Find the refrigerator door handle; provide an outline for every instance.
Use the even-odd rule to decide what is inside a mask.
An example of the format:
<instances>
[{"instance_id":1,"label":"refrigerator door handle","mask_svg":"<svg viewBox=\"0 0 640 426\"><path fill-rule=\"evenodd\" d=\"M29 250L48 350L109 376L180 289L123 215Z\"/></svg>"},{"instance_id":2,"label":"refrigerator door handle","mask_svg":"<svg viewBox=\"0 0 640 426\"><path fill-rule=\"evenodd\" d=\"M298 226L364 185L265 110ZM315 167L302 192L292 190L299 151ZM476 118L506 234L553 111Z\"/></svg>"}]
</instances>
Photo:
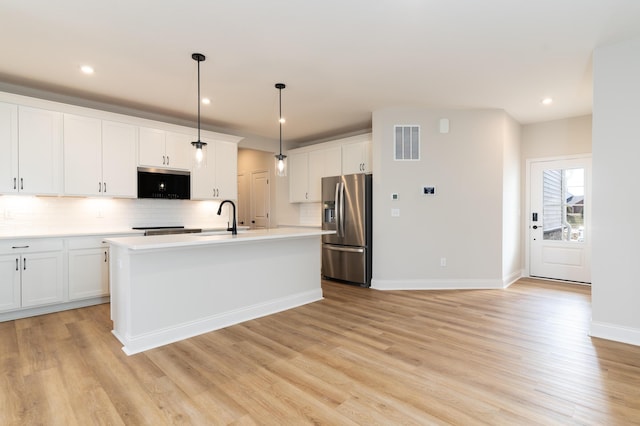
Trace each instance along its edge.
<instances>
[{"instance_id":1,"label":"refrigerator door handle","mask_svg":"<svg viewBox=\"0 0 640 426\"><path fill-rule=\"evenodd\" d=\"M339 251L343 252L356 253L364 253L365 249L366 248L360 247L351 247L332 245L325 244L323 247L328 250Z\"/></svg>"},{"instance_id":2,"label":"refrigerator door handle","mask_svg":"<svg viewBox=\"0 0 640 426\"><path fill-rule=\"evenodd\" d=\"M339 182L340 188L340 211L339 216L340 214L340 220L339 224L340 228L340 234L339 236L344 238L345 236L345 202L344 198L345 194L345 187L344 182Z\"/></svg>"},{"instance_id":3,"label":"refrigerator door handle","mask_svg":"<svg viewBox=\"0 0 640 426\"><path fill-rule=\"evenodd\" d=\"M340 192L341 186L341 182L337 182L335 188L335 194L336 224L336 229L337 233L335 234L339 237L342 237L341 231L342 231L341 223L342 219L341 212L341 190Z\"/></svg>"}]
</instances>

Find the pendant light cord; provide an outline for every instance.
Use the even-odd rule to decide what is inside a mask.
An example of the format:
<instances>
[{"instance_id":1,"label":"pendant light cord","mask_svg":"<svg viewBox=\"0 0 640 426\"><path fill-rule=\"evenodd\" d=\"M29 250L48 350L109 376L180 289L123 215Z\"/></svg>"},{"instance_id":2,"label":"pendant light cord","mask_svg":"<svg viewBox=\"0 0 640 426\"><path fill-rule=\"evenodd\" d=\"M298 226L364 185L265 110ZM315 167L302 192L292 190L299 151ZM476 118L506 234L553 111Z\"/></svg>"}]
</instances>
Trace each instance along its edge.
<instances>
[{"instance_id":1,"label":"pendant light cord","mask_svg":"<svg viewBox=\"0 0 640 426\"><path fill-rule=\"evenodd\" d=\"M279 87L279 120L280 140L280 155L282 155L282 110L281 91L282 89L283 88Z\"/></svg>"},{"instance_id":2,"label":"pendant light cord","mask_svg":"<svg viewBox=\"0 0 640 426\"><path fill-rule=\"evenodd\" d=\"M200 60L197 60L198 87L198 142L200 142L200 133L201 121L200 117L201 113L200 108L201 108L200 93Z\"/></svg>"}]
</instances>

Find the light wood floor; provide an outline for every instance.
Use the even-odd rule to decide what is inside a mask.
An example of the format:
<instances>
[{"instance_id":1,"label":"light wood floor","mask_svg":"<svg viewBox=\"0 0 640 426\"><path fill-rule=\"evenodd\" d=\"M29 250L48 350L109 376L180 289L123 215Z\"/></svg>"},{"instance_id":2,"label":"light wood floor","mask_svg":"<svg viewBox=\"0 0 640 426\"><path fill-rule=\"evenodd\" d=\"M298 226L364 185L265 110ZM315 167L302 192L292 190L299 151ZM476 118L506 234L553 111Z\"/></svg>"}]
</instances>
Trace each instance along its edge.
<instances>
[{"instance_id":1,"label":"light wood floor","mask_svg":"<svg viewBox=\"0 0 640 426\"><path fill-rule=\"evenodd\" d=\"M588 288L523 279L506 290L384 292L325 282L323 301L211 333L129 357L124 354L118 341L110 333L109 304L0 324L0 425L54 425L273 424L384 425L407 424L518 424L579 424L612 425L640 424L640 348L587 337L591 306Z\"/></svg>"}]
</instances>

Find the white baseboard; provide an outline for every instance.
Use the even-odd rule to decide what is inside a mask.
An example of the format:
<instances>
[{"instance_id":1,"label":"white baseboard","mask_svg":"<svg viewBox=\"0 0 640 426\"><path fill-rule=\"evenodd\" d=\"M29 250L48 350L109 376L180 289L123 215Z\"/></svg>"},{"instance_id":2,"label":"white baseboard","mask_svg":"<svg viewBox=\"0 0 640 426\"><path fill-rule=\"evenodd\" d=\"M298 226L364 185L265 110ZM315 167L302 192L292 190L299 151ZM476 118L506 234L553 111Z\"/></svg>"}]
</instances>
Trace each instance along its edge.
<instances>
[{"instance_id":1,"label":"white baseboard","mask_svg":"<svg viewBox=\"0 0 640 426\"><path fill-rule=\"evenodd\" d=\"M12 311L6 312L0 314L0 322L25 318L40 315L48 314L68 310L86 307L105 303L109 303L110 299L108 295L101 297L96 297L74 301L29 308L25 308Z\"/></svg>"},{"instance_id":2,"label":"white baseboard","mask_svg":"<svg viewBox=\"0 0 640 426\"><path fill-rule=\"evenodd\" d=\"M240 309L226 312L173 327L159 330L136 336L123 336L115 330L111 331L117 339L124 345L122 349L127 355L131 355L181 340L240 323L300 306L306 304L318 301L323 299L321 288L311 291L303 292L286 297L269 301Z\"/></svg>"},{"instance_id":3,"label":"white baseboard","mask_svg":"<svg viewBox=\"0 0 640 426\"><path fill-rule=\"evenodd\" d=\"M524 276L523 270L518 270L506 277L503 277L503 288L507 288Z\"/></svg>"},{"instance_id":4,"label":"white baseboard","mask_svg":"<svg viewBox=\"0 0 640 426\"><path fill-rule=\"evenodd\" d=\"M602 322L592 321L590 329L590 336L610 340L633 345L640 346L640 329L631 328Z\"/></svg>"},{"instance_id":5,"label":"white baseboard","mask_svg":"<svg viewBox=\"0 0 640 426\"><path fill-rule=\"evenodd\" d=\"M371 288L379 290L450 290L473 289L502 289L505 287L503 280L497 279L424 279L402 280L386 280L372 279Z\"/></svg>"}]
</instances>

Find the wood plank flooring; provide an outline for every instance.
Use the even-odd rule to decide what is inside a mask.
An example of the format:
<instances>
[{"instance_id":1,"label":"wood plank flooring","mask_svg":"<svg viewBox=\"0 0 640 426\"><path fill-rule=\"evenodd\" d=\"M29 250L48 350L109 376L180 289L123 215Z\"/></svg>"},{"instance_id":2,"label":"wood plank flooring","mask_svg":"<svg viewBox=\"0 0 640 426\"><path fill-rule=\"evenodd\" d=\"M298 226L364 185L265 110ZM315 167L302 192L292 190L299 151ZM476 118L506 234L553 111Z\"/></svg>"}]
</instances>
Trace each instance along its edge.
<instances>
[{"instance_id":1,"label":"wood plank flooring","mask_svg":"<svg viewBox=\"0 0 640 426\"><path fill-rule=\"evenodd\" d=\"M590 287L523 279L505 290L384 292L323 282L325 300L128 357L117 340L110 334L109 304L0 323L0 425L153 425L176 424L203 425L291 425L314 424L336 425L553 424L615 425L640 424L640 348L588 337L590 314Z\"/></svg>"}]
</instances>

